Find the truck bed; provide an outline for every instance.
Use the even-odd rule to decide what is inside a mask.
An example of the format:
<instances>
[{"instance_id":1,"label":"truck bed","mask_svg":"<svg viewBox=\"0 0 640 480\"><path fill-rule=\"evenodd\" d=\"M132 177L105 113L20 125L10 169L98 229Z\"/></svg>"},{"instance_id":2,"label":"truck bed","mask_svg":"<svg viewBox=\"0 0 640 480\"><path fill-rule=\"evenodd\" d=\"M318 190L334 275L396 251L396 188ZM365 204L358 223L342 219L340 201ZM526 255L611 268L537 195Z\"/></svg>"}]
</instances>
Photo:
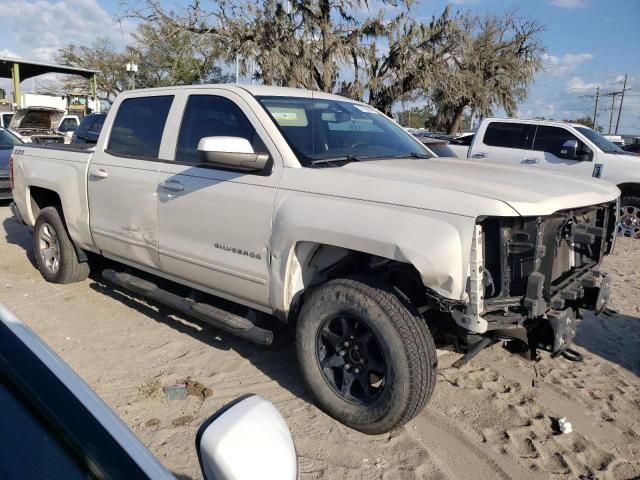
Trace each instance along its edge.
<instances>
[{"instance_id":1,"label":"truck bed","mask_svg":"<svg viewBox=\"0 0 640 480\"><path fill-rule=\"evenodd\" d=\"M25 144L13 148L13 176L14 180L13 197L23 219L28 225L33 226L38 212L37 198L43 191L52 192L59 197L63 209L68 230L78 247L92 251L94 247L89 228L87 185L87 176L94 145L41 145Z\"/></svg>"}]
</instances>

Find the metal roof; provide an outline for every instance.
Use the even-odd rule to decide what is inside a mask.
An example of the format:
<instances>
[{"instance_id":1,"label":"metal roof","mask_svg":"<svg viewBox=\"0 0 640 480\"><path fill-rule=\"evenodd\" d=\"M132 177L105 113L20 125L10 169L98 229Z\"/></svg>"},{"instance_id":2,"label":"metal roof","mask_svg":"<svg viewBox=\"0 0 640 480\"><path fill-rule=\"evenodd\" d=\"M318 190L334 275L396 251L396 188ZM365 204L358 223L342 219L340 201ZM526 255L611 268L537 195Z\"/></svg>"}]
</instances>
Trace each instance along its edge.
<instances>
[{"instance_id":1,"label":"metal roof","mask_svg":"<svg viewBox=\"0 0 640 480\"><path fill-rule=\"evenodd\" d=\"M78 75L86 78L90 78L99 71L89 69L37 62L28 61L20 59L0 57L0 78L12 78L12 64L18 64L20 71L20 80L22 81L32 77L48 73L56 73Z\"/></svg>"}]
</instances>

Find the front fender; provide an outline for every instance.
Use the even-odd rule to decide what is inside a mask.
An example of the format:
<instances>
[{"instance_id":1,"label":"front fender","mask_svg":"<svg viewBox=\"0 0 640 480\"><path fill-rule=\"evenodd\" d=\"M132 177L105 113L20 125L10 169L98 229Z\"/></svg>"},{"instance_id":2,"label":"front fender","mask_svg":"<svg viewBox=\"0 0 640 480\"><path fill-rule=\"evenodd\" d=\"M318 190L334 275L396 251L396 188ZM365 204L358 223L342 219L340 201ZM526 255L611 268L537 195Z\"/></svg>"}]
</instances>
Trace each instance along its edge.
<instances>
[{"instance_id":1,"label":"front fender","mask_svg":"<svg viewBox=\"0 0 640 480\"><path fill-rule=\"evenodd\" d=\"M352 199L281 190L276 197L273 228L271 266L272 274L271 303L275 311L287 313L296 292L301 288L299 277L299 265L296 256L296 245L302 242L335 246L382 257L413 265L421 276L423 284L444 297L455 300L464 300L472 235L475 222L473 218L418 209Z\"/></svg>"}]
</instances>

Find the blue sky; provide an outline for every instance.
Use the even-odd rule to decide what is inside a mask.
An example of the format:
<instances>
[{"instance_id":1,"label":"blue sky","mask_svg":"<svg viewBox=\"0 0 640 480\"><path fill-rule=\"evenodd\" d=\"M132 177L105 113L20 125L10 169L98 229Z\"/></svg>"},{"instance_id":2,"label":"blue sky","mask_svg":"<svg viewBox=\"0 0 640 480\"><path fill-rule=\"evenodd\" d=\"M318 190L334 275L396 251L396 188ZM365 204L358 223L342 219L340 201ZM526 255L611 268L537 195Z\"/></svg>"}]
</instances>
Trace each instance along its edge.
<instances>
[{"instance_id":1,"label":"blue sky","mask_svg":"<svg viewBox=\"0 0 640 480\"><path fill-rule=\"evenodd\" d=\"M590 98L599 84L603 93L622 90L621 80L625 73L629 75L627 96L624 101L619 133L640 134L640 25L640 0L538 0L524 1L502 0L463 0L443 1L423 0L414 3L413 16L427 19L450 3L452 11L471 10L480 13L499 13L515 8L521 14L537 18L546 28L541 38L547 50L546 71L537 75L528 98L519 108L519 115L524 117L541 116L558 119L573 118L586 114L593 115L594 99ZM88 44L100 36L109 38L119 45L125 45L129 34L136 27L132 22L116 23L113 17L120 12L120 0L0 0L0 56L18 56L24 58L51 61L57 49L69 43ZM607 129L611 110L611 97L603 97L598 110L598 123ZM378 0L369 0L371 11L377 11L382 2ZM28 80L23 87L23 91L29 91ZM0 81L0 86L7 87L7 82Z\"/></svg>"}]
</instances>

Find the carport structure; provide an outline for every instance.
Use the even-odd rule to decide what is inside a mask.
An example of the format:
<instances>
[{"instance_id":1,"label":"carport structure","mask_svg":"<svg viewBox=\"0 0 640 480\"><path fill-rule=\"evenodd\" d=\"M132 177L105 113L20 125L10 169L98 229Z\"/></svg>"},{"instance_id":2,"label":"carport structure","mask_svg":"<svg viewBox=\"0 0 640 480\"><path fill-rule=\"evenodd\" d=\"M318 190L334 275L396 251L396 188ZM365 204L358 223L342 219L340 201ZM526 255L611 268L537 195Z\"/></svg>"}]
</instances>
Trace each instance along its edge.
<instances>
[{"instance_id":1,"label":"carport structure","mask_svg":"<svg viewBox=\"0 0 640 480\"><path fill-rule=\"evenodd\" d=\"M60 65L35 62L12 58L4 58L0 57L0 78L11 78L13 83L14 101L20 108L22 105L22 99L20 89L20 85L21 81L37 76L49 73L55 73L77 75L90 80L91 86L91 96L94 101L96 100L97 83L96 78L98 71L94 70Z\"/></svg>"}]
</instances>

